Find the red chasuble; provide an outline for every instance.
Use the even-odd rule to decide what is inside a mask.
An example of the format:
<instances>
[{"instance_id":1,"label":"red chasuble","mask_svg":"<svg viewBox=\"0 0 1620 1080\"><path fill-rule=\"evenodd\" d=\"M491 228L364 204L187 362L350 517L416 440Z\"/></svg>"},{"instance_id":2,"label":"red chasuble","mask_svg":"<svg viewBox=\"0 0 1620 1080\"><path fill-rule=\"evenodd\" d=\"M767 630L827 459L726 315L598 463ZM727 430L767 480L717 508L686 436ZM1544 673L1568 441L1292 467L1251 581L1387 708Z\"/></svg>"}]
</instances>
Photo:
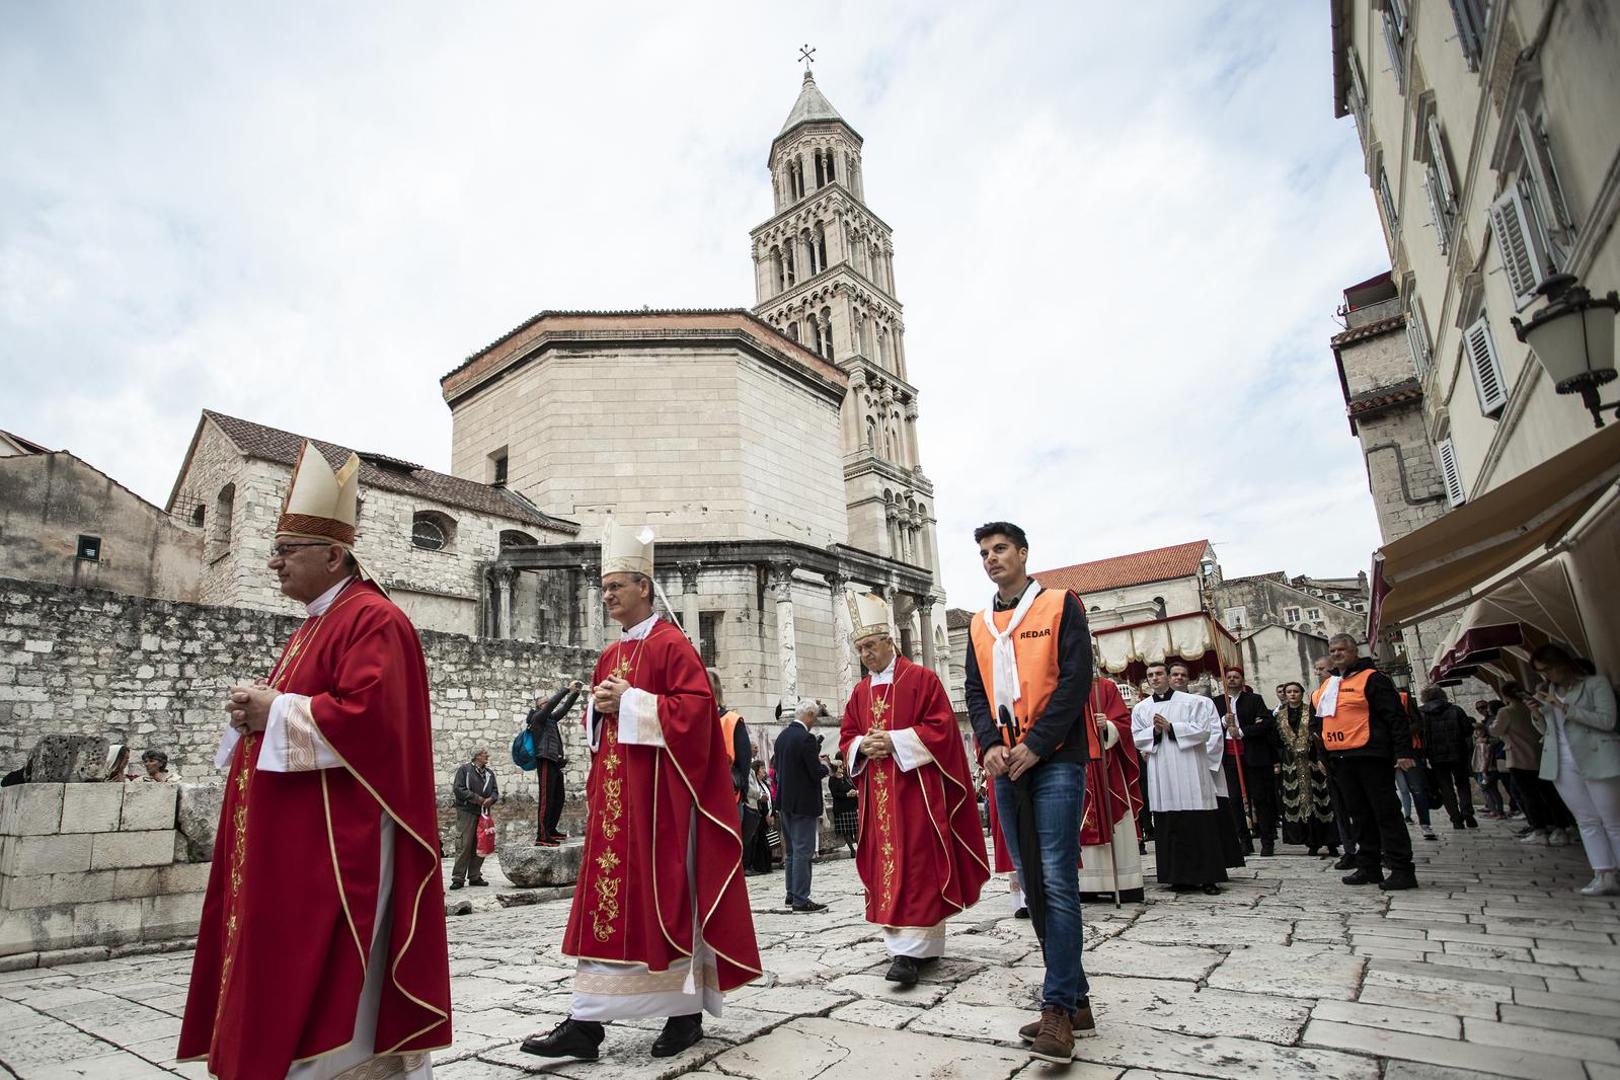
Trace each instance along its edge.
<instances>
[{"instance_id":1,"label":"red chasuble","mask_svg":"<svg viewBox=\"0 0 1620 1080\"><path fill-rule=\"evenodd\" d=\"M689 844L695 855L694 874L703 941L716 955L719 990L728 991L762 974L743 871L738 811L727 752L708 679L697 651L676 626L659 620L643 640L616 642L603 653L593 671L593 686L614 675L657 697L657 712L665 747L620 743L618 716L599 713L600 740L589 767L583 861L561 951L566 955L596 961L645 964L651 972L662 972L694 953L694 915L688 878Z\"/></svg>"},{"instance_id":2,"label":"red chasuble","mask_svg":"<svg viewBox=\"0 0 1620 1080\"><path fill-rule=\"evenodd\" d=\"M889 927L928 928L976 903L990 874L964 746L947 695L935 672L897 656L893 684L873 689L869 675L857 684L847 706L840 729L840 754L847 758L852 741L873 731L913 729L935 760L906 773L893 759L867 760L856 778L860 793L856 863L866 891L866 920Z\"/></svg>"},{"instance_id":3,"label":"red chasuble","mask_svg":"<svg viewBox=\"0 0 1620 1080\"><path fill-rule=\"evenodd\" d=\"M405 615L372 584L356 580L341 593L325 614L307 619L287 644L270 679L273 687L310 697L314 724L344 767L296 772L262 772L256 767L262 733L242 738L230 767L178 1051L182 1061L206 1057L210 1073L226 1080L282 1080L291 1064L338 1050L353 1038L357 1007L372 943L380 876L381 814L387 812L395 823L392 921L375 1044L378 1055L437 1049L451 1044L449 969L440 875L428 685L419 639Z\"/></svg>"},{"instance_id":4,"label":"red chasuble","mask_svg":"<svg viewBox=\"0 0 1620 1080\"><path fill-rule=\"evenodd\" d=\"M1128 838L1134 844L1139 838L1142 807L1138 781L1140 765L1131 732L1130 713L1114 681L1104 678L1094 678L1087 713L1093 720L1098 713L1105 714L1120 740L1106 752L1106 762L1095 759L1087 763L1087 785L1081 832L1081 848L1111 842L1114 827L1124 816L1128 807L1133 813L1139 835ZM1104 800L1100 797L1105 783L1108 794L1106 804L1110 813L1103 814Z\"/></svg>"}]
</instances>

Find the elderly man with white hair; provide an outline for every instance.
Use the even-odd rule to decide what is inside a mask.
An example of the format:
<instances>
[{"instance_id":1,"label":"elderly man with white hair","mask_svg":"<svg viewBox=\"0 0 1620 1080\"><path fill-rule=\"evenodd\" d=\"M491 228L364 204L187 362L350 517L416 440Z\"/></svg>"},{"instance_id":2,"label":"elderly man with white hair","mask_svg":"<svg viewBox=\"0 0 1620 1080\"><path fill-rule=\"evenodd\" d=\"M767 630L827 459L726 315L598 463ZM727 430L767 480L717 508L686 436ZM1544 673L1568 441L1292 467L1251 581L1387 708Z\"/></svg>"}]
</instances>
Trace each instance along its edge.
<instances>
[{"instance_id":1,"label":"elderly man with white hair","mask_svg":"<svg viewBox=\"0 0 1620 1080\"><path fill-rule=\"evenodd\" d=\"M785 852L786 902L795 912L808 913L823 911L827 906L811 900L811 861L817 847L819 822L824 812L823 785L830 771L820 758L822 739L811 732L820 712L819 702L803 699L796 705L794 718L776 738L774 746L778 792L777 806Z\"/></svg>"}]
</instances>

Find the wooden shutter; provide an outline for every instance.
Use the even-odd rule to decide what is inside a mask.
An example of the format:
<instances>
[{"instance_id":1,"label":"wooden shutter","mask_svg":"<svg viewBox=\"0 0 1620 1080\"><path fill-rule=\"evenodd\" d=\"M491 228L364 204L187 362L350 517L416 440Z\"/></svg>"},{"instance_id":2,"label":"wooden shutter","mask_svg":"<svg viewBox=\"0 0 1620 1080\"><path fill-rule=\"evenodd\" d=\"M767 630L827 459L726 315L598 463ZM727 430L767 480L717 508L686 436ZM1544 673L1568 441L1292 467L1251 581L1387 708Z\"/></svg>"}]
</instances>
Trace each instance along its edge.
<instances>
[{"instance_id":1,"label":"wooden shutter","mask_svg":"<svg viewBox=\"0 0 1620 1080\"><path fill-rule=\"evenodd\" d=\"M1355 109L1358 113L1365 109L1367 102L1367 94L1365 82L1359 61L1353 48L1347 48L1347 54L1348 66Z\"/></svg>"},{"instance_id":2,"label":"wooden shutter","mask_svg":"<svg viewBox=\"0 0 1620 1080\"><path fill-rule=\"evenodd\" d=\"M1518 187L1512 187L1493 203L1490 213L1492 228L1501 251L1510 286L1514 292L1516 309L1521 310L1535 299L1536 287L1547 277L1548 265L1544 244L1527 211Z\"/></svg>"},{"instance_id":3,"label":"wooden shutter","mask_svg":"<svg viewBox=\"0 0 1620 1080\"><path fill-rule=\"evenodd\" d=\"M1406 319L1406 332L1417 375L1421 379L1425 376L1430 366L1431 347L1420 301L1416 296L1408 296Z\"/></svg>"},{"instance_id":4,"label":"wooden shutter","mask_svg":"<svg viewBox=\"0 0 1620 1080\"><path fill-rule=\"evenodd\" d=\"M1377 180L1379 196L1384 208L1388 226L1392 234L1399 228L1399 218L1398 209L1389 180L1386 169L1380 164Z\"/></svg>"},{"instance_id":5,"label":"wooden shutter","mask_svg":"<svg viewBox=\"0 0 1620 1080\"><path fill-rule=\"evenodd\" d=\"M1491 417L1500 412L1508 399L1501 368L1487 320L1483 315L1464 331L1464 351L1474 378L1482 413Z\"/></svg>"},{"instance_id":6,"label":"wooden shutter","mask_svg":"<svg viewBox=\"0 0 1620 1080\"><path fill-rule=\"evenodd\" d=\"M1436 176L1436 170L1432 164L1425 164L1424 186L1439 249L1443 256L1449 249L1449 231L1450 221L1441 195L1438 190L1440 186Z\"/></svg>"},{"instance_id":7,"label":"wooden shutter","mask_svg":"<svg viewBox=\"0 0 1620 1080\"><path fill-rule=\"evenodd\" d=\"M1524 156L1520 175L1529 179L1549 229L1562 231L1574 227L1562 193L1548 148L1529 113L1521 108L1515 115L1516 134Z\"/></svg>"},{"instance_id":8,"label":"wooden shutter","mask_svg":"<svg viewBox=\"0 0 1620 1080\"><path fill-rule=\"evenodd\" d=\"M1441 440L1437 446L1438 462L1448 504L1454 507L1463 504L1467 497L1456 460L1454 445L1450 437Z\"/></svg>"},{"instance_id":9,"label":"wooden shutter","mask_svg":"<svg viewBox=\"0 0 1620 1080\"><path fill-rule=\"evenodd\" d=\"M1439 184L1440 189L1436 194L1441 197L1443 207L1449 212L1456 204L1455 188L1445 144L1438 120L1431 111L1426 124L1429 157Z\"/></svg>"},{"instance_id":10,"label":"wooden shutter","mask_svg":"<svg viewBox=\"0 0 1620 1080\"><path fill-rule=\"evenodd\" d=\"M1478 71L1486 30L1481 5L1475 0L1450 0L1460 44L1469 71Z\"/></svg>"},{"instance_id":11,"label":"wooden shutter","mask_svg":"<svg viewBox=\"0 0 1620 1080\"><path fill-rule=\"evenodd\" d=\"M1384 10L1382 20L1383 30L1392 65L1392 72L1399 93L1405 93L1404 76L1404 41L1403 34L1392 11L1393 6Z\"/></svg>"}]
</instances>

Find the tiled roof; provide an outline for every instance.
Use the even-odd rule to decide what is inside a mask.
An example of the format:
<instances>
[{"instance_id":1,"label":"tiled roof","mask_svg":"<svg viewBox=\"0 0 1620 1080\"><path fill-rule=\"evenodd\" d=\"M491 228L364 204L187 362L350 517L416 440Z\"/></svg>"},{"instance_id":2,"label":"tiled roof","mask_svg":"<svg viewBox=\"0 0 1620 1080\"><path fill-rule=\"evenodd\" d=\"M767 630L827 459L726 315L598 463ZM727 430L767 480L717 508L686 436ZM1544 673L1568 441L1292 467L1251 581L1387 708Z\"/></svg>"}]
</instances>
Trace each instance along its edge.
<instances>
[{"instance_id":1,"label":"tiled roof","mask_svg":"<svg viewBox=\"0 0 1620 1080\"><path fill-rule=\"evenodd\" d=\"M1094 592L1153 582L1197 575L1202 557L1209 546L1209 540L1196 541L1100 560L1031 573L1045 587L1073 589L1083 597Z\"/></svg>"},{"instance_id":2,"label":"tiled roof","mask_svg":"<svg viewBox=\"0 0 1620 1080\"><path fill-rule=\"evenodd\" d=\"M1336 348L1359 341L1389 333L1403 328L1405 324L1405 314L1396 315L1344 331L1331 338L1330 344Z\"/></svg>"},{"instance_id":3,"label":"tiled roof","mask_svg":"<svg viewBox=\"0 0 1620 1080\"><path fill-rule=\"evenodd\" d=\"M545 514L525 498L509 490L429 470L395 458L310 439L335 470L352 451L361 457L360 485L392 491L511 520L531 523L551 530L574 534L579 531L579 524ZM204 409L204 416L215 423L244 455L292 467L306 437L300 435Z\"/></svg>"},{"instance_id":4,"label":"tiled roof","mask_svg":"<svg viewBox=\"0 0 1620 1080\"><path fill-rule=\"evenodd\" d=\"M20 451L26 454L47 454L52 452L48 447L21 436L13 432L0 429L0 436L12 442Z\"/></svg>"},{"instance_id":5,"label":"tiled roof","mask_svg":"<svg viewBox=\"0 0 1620 1080\"><path fill-rule=\"evenodd\" d=\"M947 608L947 630L963 629L969 626L973 617L973 612L965 609L955 608Z\"/></svg>"},{"instance_id":6,"label":"tiled roof","mask_svg":"<svg viewBox=\"0 0 1620 1080\"><path fill-rule=\"evenodd\" d=\"M805 71L800 93L788 117L779 133L779 138L801 124L816 121L843 121L842 117L818 88L810 71Z\"/></svg>"},{"instance_id":7,"label":"tiled roof","mask_svg":"<svg viewBox=\"0 0 1620 1080\"><path fill-rule=\"evenodd\" d=\"M1364 392L1353 397L1348 404L1347 411L1352 418L1377 412L1396 404L1420 400L1423 395L1421 384L1415 377L1394 385Z\"/></svg>"}]
</instances>

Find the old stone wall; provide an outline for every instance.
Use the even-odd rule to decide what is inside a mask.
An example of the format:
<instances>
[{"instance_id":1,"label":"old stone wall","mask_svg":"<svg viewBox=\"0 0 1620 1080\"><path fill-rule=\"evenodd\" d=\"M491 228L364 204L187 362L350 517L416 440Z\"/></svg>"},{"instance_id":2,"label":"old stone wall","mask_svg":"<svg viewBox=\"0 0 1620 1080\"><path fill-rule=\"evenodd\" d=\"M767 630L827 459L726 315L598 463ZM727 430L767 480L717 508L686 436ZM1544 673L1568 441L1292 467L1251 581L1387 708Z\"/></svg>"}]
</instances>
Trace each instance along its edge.
<instances>
[{"instance_id":1,"label":"old stone wall","mask_svg":"<svg viewBox=\"0 0 1620 1080\"><path fill-rule=\"evenodd\" d=\"M221 776L211 763L223 723L220 704L229 685L265 674L300 619L263 611L161 601L106 592L0 579L0 769L17 768L39 736L54 733L104 735L132 746L135 757L147 747L165 751L186 780L201 781ZM422 635L431 686L436 768L441 796L446 793L454 770L479 744L489 747L504 795L533 798L533 778L511 766L509 748L537 689L551 690L565 678L588 678L594 656L576 648L472 638L426 631ZM567 783L571 794L583 789L585 754L570 753ZM578 742L571 727L564 736Z\"/></svg>"}]
</instances>

